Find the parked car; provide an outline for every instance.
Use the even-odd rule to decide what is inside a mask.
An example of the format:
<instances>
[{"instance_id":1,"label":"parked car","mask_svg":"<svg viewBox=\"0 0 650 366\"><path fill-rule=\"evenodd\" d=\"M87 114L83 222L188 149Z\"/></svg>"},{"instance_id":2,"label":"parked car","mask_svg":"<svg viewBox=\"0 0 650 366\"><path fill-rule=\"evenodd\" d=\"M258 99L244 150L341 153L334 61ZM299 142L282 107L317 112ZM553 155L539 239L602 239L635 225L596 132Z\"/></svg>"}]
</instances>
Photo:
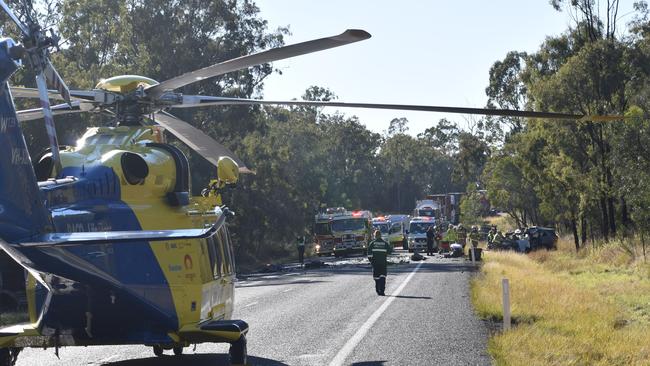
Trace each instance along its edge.
<instances>
[{"instance_id":1,"label":"parked car","mask_svg":"<svg viewBox=\"0 0 650 366\"><path fill-rule=\"evenodd\" d=\"M544 248L548 250L557 250L557 243L559 238L555 231L555 229L551 228L533 226L525 229L525 233L529 235L528 236L530 243L531 250L541 249Z\"/></svg>"}]
</instances>

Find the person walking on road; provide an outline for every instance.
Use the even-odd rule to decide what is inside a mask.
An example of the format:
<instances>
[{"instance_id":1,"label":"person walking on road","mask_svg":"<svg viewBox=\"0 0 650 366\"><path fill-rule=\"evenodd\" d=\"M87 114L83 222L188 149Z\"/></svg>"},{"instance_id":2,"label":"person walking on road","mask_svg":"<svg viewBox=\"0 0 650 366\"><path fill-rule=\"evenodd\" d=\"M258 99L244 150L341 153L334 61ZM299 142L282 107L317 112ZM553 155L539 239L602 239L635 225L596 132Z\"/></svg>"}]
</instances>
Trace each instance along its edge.
<instances>
[{"instance_id":1,"label":"person walking on road","mask_svg":"<svg viewBox=\"0 0 650 366\"><path fill-rule=\"evenodd\" d=\"M385 290L387 271L387 256L392 253L392 246L382 239L380 230L376 230L374 233L374 239L368 247L367 254L373 269L373 277L375 281L376 292L380 296L385 296Z\"/></svg>"},{"instance_id":2,"label":"person walking on road","mask_svg":"<svg viewBox=\"0 0 650 366\"><path fill-rule=\"evenodd\" d=\"M435 236L435 232L433 226L429 226L426 232L427 246L427 255L431 256L432 254L433 256L433 251Z\"/></svg>"},{"instance_id":3,"label":"person walking on road","mask_svg":"<svg viewBox=\"0 0 650 366\"><path fill-rule=\"evenodd\" d=\"M301 266L304 265L304 261L305 243L306 239L305 236L300 236L297 237L297 241L298 259Z\"/></svg>"}]
</instances>

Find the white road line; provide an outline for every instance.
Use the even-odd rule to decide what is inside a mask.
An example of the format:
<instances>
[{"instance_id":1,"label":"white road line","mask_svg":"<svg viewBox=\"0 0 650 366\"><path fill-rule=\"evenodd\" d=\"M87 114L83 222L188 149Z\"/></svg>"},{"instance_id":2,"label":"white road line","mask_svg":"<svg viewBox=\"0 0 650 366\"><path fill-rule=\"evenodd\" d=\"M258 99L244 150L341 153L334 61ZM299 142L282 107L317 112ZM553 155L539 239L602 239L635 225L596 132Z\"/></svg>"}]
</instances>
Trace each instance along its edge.
<instances>
[{"instance_id":1,"label":"white road line","mask_svg":"<svg viewBox=\"0 0 650 366\"><path fill-rule=\"evenodd\" d=\"M245 307L248 307L258 304L258 302L255 302L251 303L247 305L243 306Z\"/></svg>"},{"instance_id":2,"label":"white road line","mask_svg":"<svg viewBox=\"0 0 650 366\"><path fill-rule=\"evenodd\" d=\"M377 320L400 293L412 278L424 262L420 262L401 284L392 295L388 297L384 302L367 320L339 351L332 361L330 362L329 366L341 366L354 349L357 346Z\"/></svg>"}]
</instances>

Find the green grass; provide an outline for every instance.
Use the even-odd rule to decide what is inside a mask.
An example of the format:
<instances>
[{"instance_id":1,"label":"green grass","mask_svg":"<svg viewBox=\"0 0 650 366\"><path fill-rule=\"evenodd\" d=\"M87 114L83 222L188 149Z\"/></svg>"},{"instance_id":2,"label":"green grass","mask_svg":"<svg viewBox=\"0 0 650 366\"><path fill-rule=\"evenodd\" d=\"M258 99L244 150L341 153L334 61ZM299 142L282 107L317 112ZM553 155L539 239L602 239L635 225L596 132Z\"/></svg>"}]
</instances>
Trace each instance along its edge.
<instances>
[{"instance_id":1,"label":"green grass","mask_svg":"<svg viewBox=\"0 0 650 366\"><path fill-rule=\"evenodd\" d=\"M650 268L640 257L621 247L621 243L617 242L586 249L578 254L572 251L570 242L561 241L559 250L554 252L537 252L528 256L509 252L485 252L485 262L480 273L472 282L472 300L479 316L498 322L502 321L501 278L508 278L511 286L511 304L513 321L516 325L508 332L495 332L489 342L488 349L497 365L650 365L650 342L646 339L650 328Z\"/></svg>"}]
</instances>

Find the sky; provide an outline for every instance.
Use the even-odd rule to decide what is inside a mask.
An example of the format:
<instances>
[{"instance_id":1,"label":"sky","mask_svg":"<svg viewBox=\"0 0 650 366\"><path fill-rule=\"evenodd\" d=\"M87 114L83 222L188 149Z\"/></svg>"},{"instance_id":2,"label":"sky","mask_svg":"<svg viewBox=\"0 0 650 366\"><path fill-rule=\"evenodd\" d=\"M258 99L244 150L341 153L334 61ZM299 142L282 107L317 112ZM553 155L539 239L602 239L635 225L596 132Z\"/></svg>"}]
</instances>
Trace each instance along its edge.
<instances>
[{"instance_id":1,"label":"sky","mask_svg":"<svg viewBox=\"0 0 650 366\"><path fill-rule=\"evenodd\" d=\"M574 23L568 14L555 11L547 0L476 0L456 1L422 0L254 0L260 10L260 16L268 21L269 29L275 29L280 26L289 26L292 35L285 36L285 45L338 34L347 29L364 29L372 35L371 39L333 49L276 62L272 66L282 71L282 75L274 74L266 78L263 95L265 99L298 99L310 85L316 85L328 88L335 93L340 101L353 102L438 105L466 107L484 107L487 101L485 90L489 80L489 69L494 62L503 59L510 50L535 52L547 36L559 35ZM393 118L406 117L409 121L409 133L415 135L436 124L439 119L445 118L467 126L470 116L422 112L329 108L323 113L333 113L338 110L348 115L355 115L372 131L383 133ZM621 0L619 15L623 24L631 20L632 0Z\"/></svg>"}]
</instances>

